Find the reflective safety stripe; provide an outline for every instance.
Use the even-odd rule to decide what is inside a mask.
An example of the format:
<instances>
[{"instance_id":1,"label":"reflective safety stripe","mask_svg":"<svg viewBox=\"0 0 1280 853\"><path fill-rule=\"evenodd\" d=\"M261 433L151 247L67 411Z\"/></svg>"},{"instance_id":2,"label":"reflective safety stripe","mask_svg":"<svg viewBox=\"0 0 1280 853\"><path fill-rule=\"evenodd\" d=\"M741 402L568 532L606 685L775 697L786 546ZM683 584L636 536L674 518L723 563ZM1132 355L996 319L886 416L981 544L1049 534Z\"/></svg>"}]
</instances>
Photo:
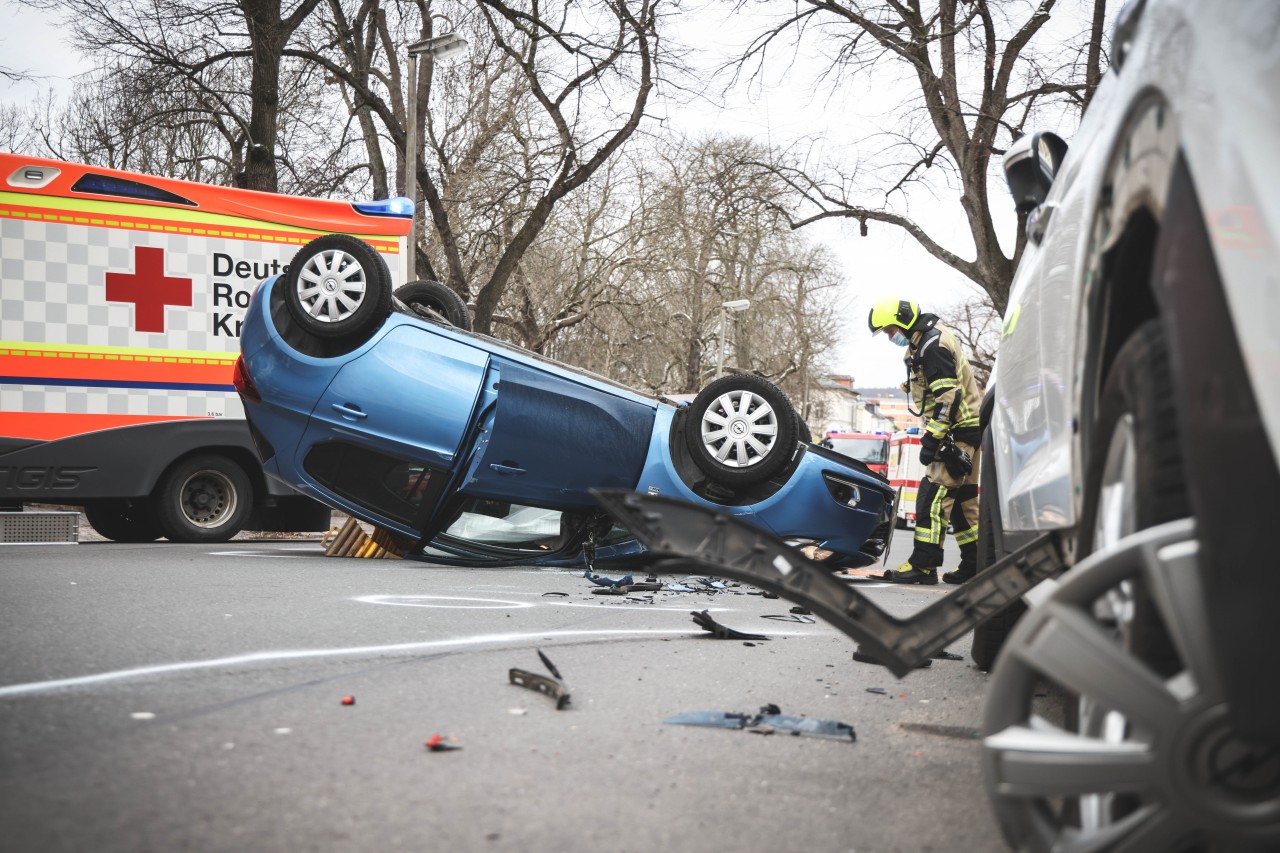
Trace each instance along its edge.
<instances>
[{"instance_id":1,"label":"reflective safety stripe","mask_svg":"<svg viewBox=\"0 0 1280 853\"><path fill-rule=\"evenodd\" d=\"M977 541L979 534L979 529L977 525L965 531L955 531L954 538L958 545L965 545Z\"/></svg>"},{"instance_id":2,"label":"reflective safety stripe","mask_svg":"<svg viewBox=\"0 0 1280 853\"><path fill-rule=\"evenodd\" d=\"M959 383L955 378L941 378L929 384L929 389L936 394L941 391L952 388L957 387Z\"/></svg>"},{"instance_id":3,"label":"reflective safety stripe","mask_svg":"<svg viewBox=\"0 0 1280 853\"><path fill-rule=\"evenodd\" d=\"M194 419L177 416L155 415L122 415L57 412L34 412L0 411L0 422L3 422L5 435L10 437L44 441L49 441L101 430L133 425L169 421Z\"/></svg>"},{"instance_id":4,"label":"reflective safety stripe","mask_svg":"<svg viewBox=\"0 0 1280 853\"><path fill-rule=\"evenodd\" d=\"M232 390L235 353L202 352L118 347L99 347L72 345L50 345L0 341L0 384L41 384L102 386L203 387Z\"/></svg>"},{"instance_id":5,"label":"reflective safety stripe","mask_svg":"<svg viewBox=\"0 0 1280 853\"><path fill-rule=\"evenodd\" d=\"M925 427L928 432L936 437L941 438L945 436L949 428L948 425L928 418L925 423Z\"/></svg>"},{"instance_id":6,"label":"reflective safety stripe","mask_svg":"<svg viewBox=\"0 0 1280 853\"><path fill-rule=\"evenodd\" d=\"M948 488L937 486L929 507L928 522L926 526L920 526L921 519L917 518L917 527L915 533L915 540L929 544L940 544L946 524L942 517L942 502L948 494Z\"/></svg>"}]
</instances>

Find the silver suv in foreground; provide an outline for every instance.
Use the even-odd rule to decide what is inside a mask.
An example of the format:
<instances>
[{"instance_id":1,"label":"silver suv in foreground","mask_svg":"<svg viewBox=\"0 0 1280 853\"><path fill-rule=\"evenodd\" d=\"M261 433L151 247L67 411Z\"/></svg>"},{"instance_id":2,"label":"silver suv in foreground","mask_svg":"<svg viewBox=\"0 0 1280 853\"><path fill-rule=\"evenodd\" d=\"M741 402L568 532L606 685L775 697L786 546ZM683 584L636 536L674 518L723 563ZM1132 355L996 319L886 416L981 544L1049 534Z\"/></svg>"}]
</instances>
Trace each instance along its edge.
<instances>
[{"instance_id":1,"label":"silver suv in foreground","mask_svg":"<svg viewBox=\"0 0 1280 853\"><path fill-rule=\"evenodd\" d=\"M988 404L982 492L983 558L992 564L1046 532L1057 531L1072 569L1032 591L1030 606L1007 610L975 631L974 660L993 671L987 707L984 748L988 784L1007 839L1020 849L1269 851L1280 848L1280 683L1274 658L1280 635L1280 562L1272 549L1280 524L1280 302L1280 4L1269 0L1138 0L1118 13L1109 71L1070 146L1048 132L1022 138L1006 154L1005 171L1020 211L1027 214L1027 244L1013 283ZM1070 697L1065 724L1045 721L1035 703L1048 683Z\"/></svg>"}]
</instances>

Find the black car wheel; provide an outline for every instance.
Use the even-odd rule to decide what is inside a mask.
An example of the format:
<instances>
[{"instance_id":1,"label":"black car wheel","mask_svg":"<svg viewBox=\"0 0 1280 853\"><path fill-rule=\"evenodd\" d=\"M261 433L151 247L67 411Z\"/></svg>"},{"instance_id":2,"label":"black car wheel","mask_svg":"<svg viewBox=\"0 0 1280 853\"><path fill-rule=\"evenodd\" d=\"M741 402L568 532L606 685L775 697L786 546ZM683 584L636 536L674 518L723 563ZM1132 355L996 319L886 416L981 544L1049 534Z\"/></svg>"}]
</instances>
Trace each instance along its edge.
<instances>
[{"instance_id":1,"label":"black car wheel","mask_svg":"<svg viewBox=\"0 0 1280 853\"><path fill-rule=\"evenodd\" d=\"M324 339L362 340L372 334L389 315L391 304L391 282L388 267L376 250L359 239L346 235L332 234L313 239L296 254L284 280L284 299L289 314L302 329L313 336Z\"/></svg>"},{"instance_id":2,"label":"black car wheel","mask_svg":"<svg viewBox=\"0 0 1280 853\"><path fill-rule=\"evenodd\" d=\"M238 463L221 455L209 454L190 458L179 463L164 475L154 494L157 520L162 531L172 542L219 542L228 540L240 531L252 508L253 492L249 477Z\"/></svg>"},{"instance_id":3,"label":"black car wheel","mask_svg":"<svg viewBox=\"0 0 1280 853\"><path fill-rule=\"evenodd\" d=\"M712 381L696 396L686 420L685 442L698 467L714 481L729 487L740 487L765 482L786 465L795 447L798 423L794 408L784 393L772 383L760 377L745 375L731 375Z\"/></svg>"},{"instance_id":4,"label":"black car wheel","mask_svg":"<svg viewBox=\"0 0 1280 853\"><path fill-rule=\"evenodd\" d=\"M432 281L415 281L398 288L394 296L416 313L437 322L443 322L469 332L472 328L470 315L465 302L457 293L443 283Z\"/></svg>"},{"instance_id":5,"label":"black car wheel","mask_svg":"<svg viewBox=\"0 0 1280 853\"><path fill-rule=\"evenodd\" d=\"M112 541L134 543L155 541L163 535L148 501L102 500L84 505L84 514L91 527L100 535Z\"/></svg>"}]
</instances>

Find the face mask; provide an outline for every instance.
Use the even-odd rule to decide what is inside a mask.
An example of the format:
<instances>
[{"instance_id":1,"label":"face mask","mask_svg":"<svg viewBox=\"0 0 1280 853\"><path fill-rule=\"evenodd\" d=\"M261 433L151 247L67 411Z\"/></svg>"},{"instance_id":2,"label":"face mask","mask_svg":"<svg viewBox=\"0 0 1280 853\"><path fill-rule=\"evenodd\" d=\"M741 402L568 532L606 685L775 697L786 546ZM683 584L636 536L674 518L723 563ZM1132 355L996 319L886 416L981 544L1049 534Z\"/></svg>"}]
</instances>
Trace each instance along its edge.
<instances>
[{"instance_id":1,"label":"face mask","mask_svg":"<svg viewBox=\"0 0 1280 853\"><path fill-rule=\"evenodd\" d=\"M906 347L909 343L909 338L903 333L899 331L895 331L890 337L891 342L900 347Z\"/></svg>"}]
</instances>

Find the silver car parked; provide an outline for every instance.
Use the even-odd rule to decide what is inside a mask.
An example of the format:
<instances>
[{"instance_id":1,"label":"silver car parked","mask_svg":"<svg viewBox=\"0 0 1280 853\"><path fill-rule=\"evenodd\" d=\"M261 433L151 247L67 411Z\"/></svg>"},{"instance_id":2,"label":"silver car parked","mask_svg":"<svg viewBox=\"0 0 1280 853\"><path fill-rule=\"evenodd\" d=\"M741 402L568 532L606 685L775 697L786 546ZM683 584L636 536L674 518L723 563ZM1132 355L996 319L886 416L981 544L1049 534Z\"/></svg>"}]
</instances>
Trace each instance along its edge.
<instances>
[{"instance_id":1,"label":"silver car parked","mask_svg":"<svg viewBox=\"0 0 1280 853\"><path fill-rule=\"evenodd\" d=\"M1073 565L1051 591L1042 589L1013 628L1014 610L977 629L974 658L993 673L984 725L987 780L1007 839L1020 850L1274 850L1280 848L1280 690L1274 660L1280 633L1280 572L1274 548L1280 511L1280 160L1280 4L1271 0L1136 0L1118 13L1109 71L1070 146L1047 132L1025 137L1006 154L1005 169L1018 208L1027 215L1027 246L1013 283L988 408L982 491L984 558L991 563L1048 530L1060 532ZM1036 712L1047 683L1070 697L1066 724L1050 723Z\"/></svg>"}]
</instances>

